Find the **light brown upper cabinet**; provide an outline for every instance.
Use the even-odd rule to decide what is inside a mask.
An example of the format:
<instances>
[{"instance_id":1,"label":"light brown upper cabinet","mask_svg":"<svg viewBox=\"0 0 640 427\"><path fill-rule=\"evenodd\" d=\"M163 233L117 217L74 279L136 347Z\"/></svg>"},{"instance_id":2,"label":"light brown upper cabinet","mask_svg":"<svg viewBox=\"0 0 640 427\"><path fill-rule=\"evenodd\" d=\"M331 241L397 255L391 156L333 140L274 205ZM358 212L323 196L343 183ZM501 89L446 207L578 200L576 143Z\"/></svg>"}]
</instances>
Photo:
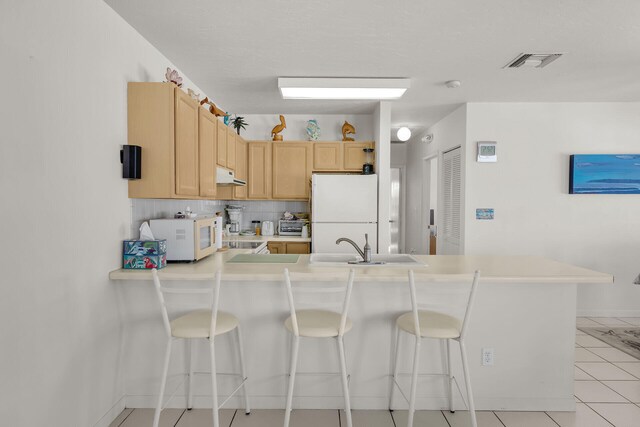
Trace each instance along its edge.
<instances>
[{"instance_id":1,"label":"light brown upper cabinet","mask_svg":"<svg viewBox=\"0 0 640 427\"><path fill-rule=\"evenodd\" d=\"M215 197L217 192L216 179L216 164L217 154L216 150L217 134L217 127L219 120L203 108L199 108L199 131L198 135L199 143L199 162L200 184L200 196L205 197Z\"/></svg>"},{"instance_id":2,"label":"light brown upper cabinet","mask_svg":"<svg viewBox=\"0 0 640 427\"><path fill-rule=\"evenodd\" d=\"M313 144L309 142L273 142L273 198L292 200L309 198L309 181L313 167Z\"/></svg>"},{"instance_id":3,"label":"light brown upper cabinet","mask_svg":"<svg viewBox=\"0 0 640 427\"><path fill-rule=\"evenodd\" d=\"M236 167L236 145L237 135L233 128L226 126L227 132L227 159L226 166L227 168L235 171Z\"/></svg>"},{"instance_id":4,"label":"light brown upper cabinet","mask_svg":"<svg viewBox=\"0 0 640 427\"><path fill-rule=\"evenodd\" d=\"M361 171L366 158L363 149L366 148L374 148L374 142L343 142L344 152L344 164L343 169L346 171Z\"/></svg>"},{"instance_id":5,"label":"light brown upper cabinet","mask_svg":"<svg viewBox=\"0 0 640 427\"><path fill-rule=\"evenodd\" d=\"M235 151L236 155L236 163L235 174L237 178L242 180L247 181L248 169L248 165L247 142L243 138L238 135L236 138L236 147ZM247 198L247 186L234 186L234 200L242 200Z\"/></svg>"},{"instance_id":6,"label":"light brown upper cabinet","mask_svg":"<svg viewBox=\"0 0 640 427\"><path fill-rule=\"evenodd\" d=\"M227 167L227 134L228 136L227 128L221 121L217 129L217 164L223 167Z\"/></svg>"},{"instance_id":7,"label":"light brown upper cabinet","mask_svg":"<svg viewBox=\"0 0 640 427\"><path fill-rule=\"evenodd\" d=\"M339 142L315 142L313 145L313 170L318 171L340 171L343 167L343 143Z\"/></svg>"},{"instance_id":8,"label":"light brown upper cabinet","mask_svg":"<svg viewBox=\"0 0 640 427\"><path fill-rule=\"evenodd\" d=\"M272 180L272 143L264 141L256 141L254 142L249 142L247 147L248 153L247 195L247 199L270 199L272 194L272 188L271 184Z\"/></svg>"},{"instance_id":9,"label":"light brown upper cabinet","mask_svg":"<svg viewBox=\"0 0 640 427\"><path fill-rule=\"evenodd\" d=\"M201 187L210 190L210 179L216 179L213 175L207 177L207 172L200 169L200 147L199 126L201 121L200 108L198 103L173 84L169 83L128 83L128 144L142 146L142 179L129 181L129 198L199 198ZM203 150L210 153L212 148L208 146ZM204 133L211 132L209 127Z\"/></svg>"}]
</instances>

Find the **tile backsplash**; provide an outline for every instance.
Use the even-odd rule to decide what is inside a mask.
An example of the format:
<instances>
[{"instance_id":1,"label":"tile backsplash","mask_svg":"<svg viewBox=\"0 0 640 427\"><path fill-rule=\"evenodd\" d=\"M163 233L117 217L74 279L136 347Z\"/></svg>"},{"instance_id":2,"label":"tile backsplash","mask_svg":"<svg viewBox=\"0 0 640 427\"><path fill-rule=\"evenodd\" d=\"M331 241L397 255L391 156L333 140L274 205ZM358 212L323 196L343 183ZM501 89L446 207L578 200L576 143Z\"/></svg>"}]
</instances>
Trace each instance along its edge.
<instances>
[{"instance_id":1,"label":"tile backsplash","mask_svg":"<svg viewBox=\"0 0 640 427\"><path fill-rule=\"evenodd\" d=\"M309 207L307 201L269 201L247 200L224 201L218 200L177 200L155 199L131 199L131 233L130 238L137 238L139 234L139 228L142 222L152 219L173 217L174 214L180 211L184 212L188 206L194 213L212 215L219 211L223 211L227 204L244 206L242 221L242 229L250 229L252 220L266 221L265 220L273 221L277 228L277 222L285 211L296 212L309 212Z\"/></svg>"}]
</instances>

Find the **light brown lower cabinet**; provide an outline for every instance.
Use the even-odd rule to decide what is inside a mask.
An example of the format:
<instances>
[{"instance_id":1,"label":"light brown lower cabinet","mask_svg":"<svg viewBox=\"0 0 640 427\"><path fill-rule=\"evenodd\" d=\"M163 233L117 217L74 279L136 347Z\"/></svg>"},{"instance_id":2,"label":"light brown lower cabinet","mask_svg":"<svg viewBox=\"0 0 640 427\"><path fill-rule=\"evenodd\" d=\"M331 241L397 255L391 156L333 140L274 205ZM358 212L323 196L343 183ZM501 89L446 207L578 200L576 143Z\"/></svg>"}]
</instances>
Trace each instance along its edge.
<instances>
[{"instance_id":1,"label":"light brown lower cabinet","mask_svg":"<svg viewBox=\"0 0 640 427\"><path fill-rule=\"evenodd\" d=\"M273 254L310 254L310 242L276 241L270 241L267 246L269 251Z\"/></svg>"}]
</instances>

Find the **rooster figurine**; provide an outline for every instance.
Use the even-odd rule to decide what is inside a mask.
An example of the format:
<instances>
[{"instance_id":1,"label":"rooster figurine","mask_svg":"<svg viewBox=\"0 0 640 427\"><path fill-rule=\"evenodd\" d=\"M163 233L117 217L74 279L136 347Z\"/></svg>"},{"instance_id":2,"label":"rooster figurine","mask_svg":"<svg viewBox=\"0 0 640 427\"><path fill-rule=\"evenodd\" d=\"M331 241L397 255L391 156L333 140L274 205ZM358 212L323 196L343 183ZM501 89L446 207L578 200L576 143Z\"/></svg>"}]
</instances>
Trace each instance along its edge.
<instances>
[{"instance_id":1,"label":"rooster figurine","mask_svg":"<svg viewBox=\"0 0 640 427\"><path fill-rule=\"evenodd\" d=\"M280 120L280 124L275 126L272 130L271 133L272 137L273 137L272 141L282 141L283 139L282 135L278 134L281 132L285 129L286 129L286 124L285 119L283 115L278 116Z\"/></svg>"},{"instance_id":2,"label":"rooster figurine","mask_svg":"<svg viewBox=\"0 0 640 427\"><path fill-rule=\"evenodd\" d=\"M356 131L353 125L352 125L346 121L343 125L342 128L343 141L354 141L354 138L348 137L347 134L354 134L357 132Z\"/></svg>"}]
</instances>

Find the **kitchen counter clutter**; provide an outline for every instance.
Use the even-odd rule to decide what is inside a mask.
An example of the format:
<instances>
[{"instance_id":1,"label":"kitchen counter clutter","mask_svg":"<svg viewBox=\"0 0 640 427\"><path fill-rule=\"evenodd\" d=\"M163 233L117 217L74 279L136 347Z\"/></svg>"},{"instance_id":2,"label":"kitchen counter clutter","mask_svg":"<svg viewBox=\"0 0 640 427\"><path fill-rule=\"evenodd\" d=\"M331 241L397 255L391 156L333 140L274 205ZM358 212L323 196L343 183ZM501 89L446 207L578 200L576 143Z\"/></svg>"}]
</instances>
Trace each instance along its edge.
<instances>
[{"instance_id":1,"label":"kitchen counter clutter","mask_svg":"<svg viewBox=\"0 0 640 427\"><path fill-rule=\"evenodd\" d=\"M455 282L457 274L471 273L478 268L482 272L466 340L476 410L539 411L575 411L574 383L574 358L577 285L612 285L612 275L534 256L415 256L425 266L413 266L417 279L429 278ZM249 390L253 408L284 408L288 367L288 334L282 324L290 313L283 278L284 267L295 273L305 273L306 280L346 280L350 266L341 267L311 264L308 255L293 256L284 263L253 263L251 254L237 263L227 261L251 251L229 250L195 263L171 264L159 271L160 280L184 282L186 287L209 286L217 269L223 273L219 309L235 313L243 327ZM388 409L394 323L397 317L411 308L406 266L354 266L356 273L349 312L354 327L345 338L350 379L352 409ZM158 383L162 369L160 358L164 348L162 319L150 272L118 269L108 275L118 288L126 332L122 342L126 377L126 407L153 407L157 400ZM338 408L343 406L339 376L319 383L316 377L296 377L295 408L321 409ZM333 344L310 340L300 348L298 371L303 372L337 372L338 358L317 356L335 351ZM423 377L418 388L417 409L441 409L447 406L446 390L440 377ZM442 350L435 342L425 341L422 346L421 371L433 373L443 372ZM194 407L210 408L210 383L196 381ZM400 372L409 372L412 361L411 341L401 342ZM169 374L184 373L186 352L178 344ZM221 371L233 371L235 355L221 350L215 355ZM220 376L219 387L220 400L225 399L238 385ZM456 378L463 379L457 349L452 349L452 372ZM208 348L204 345L197 348L197 360L204 364L195 370L205 370L204 361L208 360ZM183 389L179 389L170 406L183 408L187 401ZM481 356L487 348L494 354L493 364L483 365ZM465 407L459 393L454 392L454 407L462 411ZM406 409L406 405L397 392L394 408ZM233 397L227 407L242 407L242 401ZM409 388L409 377L401 376L399 380L405 390ZM464 381L458 380L459 386L464 394Z\"/></svg>"},{"instance_id":2,"label":"kitchen counter clutter","mask_svg":"<svg viewBox=\"0 0 640 427\"><path fill-rule=\"evenodd\" d=\"M232 241L262 242L267 241L265 242L275 241L277 242L282 241L305 242L311 242L311 237L287 236L274 235L272 236L255 236L231 235L223 237L223 242Z\"/></svg>"}]
</instances>

